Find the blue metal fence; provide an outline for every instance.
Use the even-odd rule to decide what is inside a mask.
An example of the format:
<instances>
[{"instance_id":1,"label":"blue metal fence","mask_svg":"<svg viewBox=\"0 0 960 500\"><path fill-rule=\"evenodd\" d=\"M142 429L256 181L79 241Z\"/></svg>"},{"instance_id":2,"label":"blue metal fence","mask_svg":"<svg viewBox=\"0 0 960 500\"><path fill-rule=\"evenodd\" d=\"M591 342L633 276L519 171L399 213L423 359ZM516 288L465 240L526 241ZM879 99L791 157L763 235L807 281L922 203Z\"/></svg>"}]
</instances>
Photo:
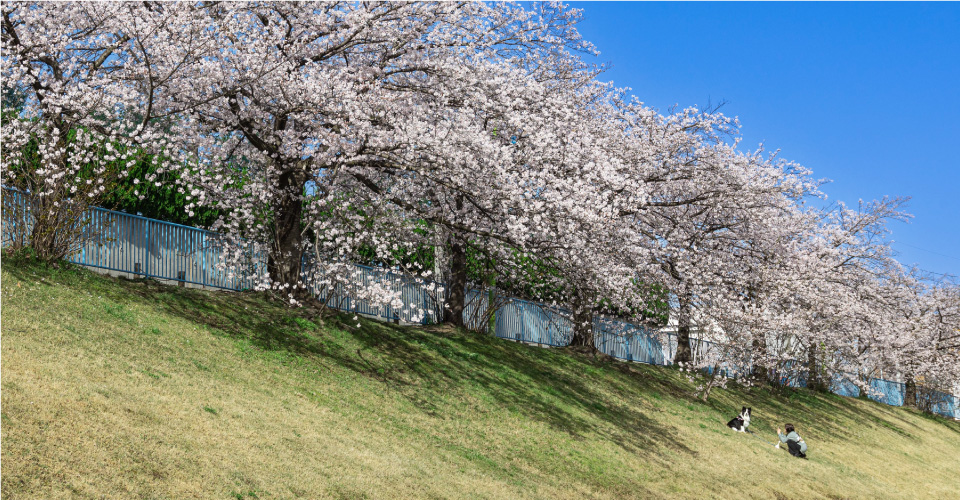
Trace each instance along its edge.
<instances>
[{"instance_id":1,"label":"blue metal fence","mask_svg":"<svg viewBox=\"0 0 960 500\"><path fill-rule=\"evenodd\" d=\"M934 391L932 396L936 399L932 403L931 410L936 413L946 416L951 416L955 418L960 418L960 398L951 394L938 391Z\"/></svg>"},{"instance_id":2,"label":"blue metal fence","mask_svg":"<svg viewBox=\"0 0 960 500\"><path fill-rule=\"evenodd\" d=\"M221 266L223 248L220 235L209 231L120 212L94 207L88 211L84 238L77 252L67 256L66 260L84 266L223 289L242 290L251 288L254 282L249 276L256 273L244 273L240 276ZM9 215L14 210L26 210L25 197L19 191L3 188L3 221L2 242L5 247L17 233L30 233L24 229L16 231L14 225L18 222ZM266 260L261 256L251 256L250 266L264 268Z\"/></svg>"},{"instance_id":3,"label":"blue metal fence","mask_svg":"<svg viewBox=\"0 0 960 500\"><path fill-rule=\"evenodd\" d=\"M315 263L307 265L308 271L304 273L310 276L314 294L329 307L340 310L397 321L425 324L439 322L440 311L439 306L444 289L441 284L413 278L388 269L352 264L344 265ZM377 285L396 294L400 305L377 305L367 299L357 298L355 291L350 288L362 289L373 285ZM346 272L335 273L330 271L332 267L348 268Z\"/></svg>"},{"instance_id":4,"label":"blue metal fence","mask_svg":"<svg viewBox=\"0 0 960 500\"><path fill-rule=\"evenodd\" d=\"M496 310L495 335L502 338L530 343L556 347L569 345L573 335L573 324L564 310L543 304L517 299L510 299L506 304Z\"/></svg>"},{"instance_id":5,"label":"blue metal fence","mask_svg":"<svg viewBox=\"0 0 960 500\"><path fill-rule=\"evenodd\" d=\"M659 365L669 364L669 358L665 349L657 334L641 326L625 322L616 318L597 316L594 321L595 344L600 351L619 359ZM671 334L668 338L668 346L670 343Z\"/></svg>"},{"instance_id":6,"label":"blue metal fence","mask_svg":"<svg viewBox=\"0 0 960 500\"><path fill-rule=\"evenodd\" d=\"M255 272L236 273L223 266L223 248L220 235L200 229L146 218L125 213L96 208L90 210L91 226L97 228L94 236L83 244L76 254L69 256L67 260L84 266L131 273L145 277L152 277L224 289L241 290L252 288L254 284L253 276L263 272L266 260L261 256L251 256L247 264L260 270Z\"/></svg>"},{"instance_id":7,"label":"blue metal fence","mask_svg":"<svg viewBox=\"0 0 960 500\"><path fill-rule=\"evenodd\" d=\"M255 254L247 256L248 271L235 276L224 263L221 235L200 229L94 207L89 213L92 236L69 261L85 266L229 290L244 290L254 286L254 277L265 274L266 256ZM443 284L409 277L391 270L351 264L335 278L330 270L334 265L304 261L304 274L310 275L314 294L332 308L409 323L432 323L441 321L441 305L446 292ZM491 330L498 337L522 342L556 347L569 345L574 331L569 311L544 304L518 299L506 299L490 312L491 296L486 292L468 289L464 318L466 324L474 330ZM643 327L615 318L599 316L594 319L594 336L597 349L618 359L669 366L676 350L676 336L668 335L663 343L662 336ZM890 405L903 405L903 387L900 383L872 378L870 397ZM692 338L695 358L713 365L716 358L724 375L733 376L739 368L725 364L718 345ZM14 221L10 214L24 205L21 192L3 188L3 245L10 243ZM396 293L397 305L378 306L353 294L372 283ZM773 371L783 384L798 387L805 385L804 374L788 361ZM934 393L934 411L947 416L958 417L959 398L945 393ZM857 397L860 389L848 379L839 378L832 381L831 390L840 395Z\"/></svg>"},{"instance_id":8,"label":"blue metal fence","mask_svg":"<svg viewBox=\"0 0 960 500\"><path fill-rule=\"evenodd\" d=\"M833 379L830 390L834 393L842 396L851 397L858 397L860 394L860 388L850 380L847 378L838 376Z\"/></svg>"}]
</instances>

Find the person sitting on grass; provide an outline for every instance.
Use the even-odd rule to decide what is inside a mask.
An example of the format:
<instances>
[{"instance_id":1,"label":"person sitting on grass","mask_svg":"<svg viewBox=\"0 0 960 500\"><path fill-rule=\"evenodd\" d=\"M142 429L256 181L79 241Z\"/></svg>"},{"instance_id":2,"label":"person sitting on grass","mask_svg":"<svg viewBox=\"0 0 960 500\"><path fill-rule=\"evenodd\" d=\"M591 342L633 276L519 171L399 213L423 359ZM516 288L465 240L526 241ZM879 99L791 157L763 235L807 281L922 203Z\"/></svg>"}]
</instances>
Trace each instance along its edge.
<instances>
[{"instance_id":1,"label":"person sitting on grass","mask_svg":"<svg viewBox=\"0 0 960 500\"><path fill-rule=\"evenodd\" d=\"M786 443L790 454L799 458L806 458L806 454L807 446L805 442L797 433L793 425L789 423L785 424L786 435L782 434L779 426L777 429L778 436L781 443ZM777 446L779 449L780 445L778 442Z\"/></svg>"}]
</instances>

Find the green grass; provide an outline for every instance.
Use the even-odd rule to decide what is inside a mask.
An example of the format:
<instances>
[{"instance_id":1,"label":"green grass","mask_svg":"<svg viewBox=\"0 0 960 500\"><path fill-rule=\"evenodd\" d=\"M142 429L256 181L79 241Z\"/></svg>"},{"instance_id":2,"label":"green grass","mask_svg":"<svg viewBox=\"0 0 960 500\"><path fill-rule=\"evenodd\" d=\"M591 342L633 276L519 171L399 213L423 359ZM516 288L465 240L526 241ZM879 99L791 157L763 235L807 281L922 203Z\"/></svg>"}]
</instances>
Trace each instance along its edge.
<instances>
[{"instance_id":1,"label":"green grass","mask_svg":"<svg viewBox=\"0 0 960 500\"><path fill-rule=\"evenodd\" d=\"M5 258L2 267L2 498L822 498L955 498L960 488L960 423L868 401L792 390L777 394L761 389L718 389L705 405L691 396L693 385L674 369L620 362L561 349L542 349L443 327L413 328L362 320L359 329L350 315L321 317L315 309L291 310L261 294L209 292L107 278L68 266L56 270ZM797 460L761 441L772 441L775 426L792 421L810 445L808 461ZM752 406L758 438L729 431L724 425L744 405Z\"/></svg>"}]
</instances>

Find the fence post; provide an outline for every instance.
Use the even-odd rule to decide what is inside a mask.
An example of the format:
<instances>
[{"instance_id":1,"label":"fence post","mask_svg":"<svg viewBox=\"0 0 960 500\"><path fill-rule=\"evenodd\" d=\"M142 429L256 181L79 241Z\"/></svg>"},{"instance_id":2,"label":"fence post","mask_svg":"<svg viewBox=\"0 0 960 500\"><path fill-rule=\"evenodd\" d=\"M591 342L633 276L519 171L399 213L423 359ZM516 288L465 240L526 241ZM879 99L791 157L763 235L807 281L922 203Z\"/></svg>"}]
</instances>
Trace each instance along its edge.
<instances>
[{"instance_id":1,"label":"fence post","mask_svg":"<svg viewBox=\"0 0 960 500\"><path fill-rule=\"evenodd\" d=\"M426 281L424 284L420 291L422 308L422 315L421 324L427 324L427 304Z\"/></svg>"},{"instance_id":2,"label":"fence post","mask_svg":"<svg viewBox=\"0 0 960 500\"><path fill-rule=\"evenodd\" d=\"M144 229L145 237L145 254L144 261L145 275L148 276L150 275L149 261L150 261L150 226L149 221L145 221L145 231Z\"/></svg>"},{"instance_id":3,"label":"fence post","mask_svg":"<svg viewBox=\"0 0 960 500\"><path fill-rule=\"evenodd\" d=\"M553 338L553 330L558 327L558 322L553 322L554 316L552 312L547 313L550 317L550 321L548 324L548 342L550 346L554 345Z\"/></svg>"},{"instance_id":4,"label":"fence post","mask_svg":"<svg viewBox=\"0 0 960 500\"><path fill-rule=\"evenodd\" d=\"M520 307L518 307L519 314L518 314L520 325L519 339L521 340L525 339L526 334L525 323L525 311L522 302Z\"/></svg>"},{"instance_id":5,"label":"fence post","mask_svg":"<svg viewBox=\"0 0 960 500\"><path fill-rule=\"evenodd\" d=\"M201 264L201 280L202 286L207 287L207 278L206 257L207 253L206 242L206 236L205 232L200 232L200 242Z\"/></svg>"}]
</instances>

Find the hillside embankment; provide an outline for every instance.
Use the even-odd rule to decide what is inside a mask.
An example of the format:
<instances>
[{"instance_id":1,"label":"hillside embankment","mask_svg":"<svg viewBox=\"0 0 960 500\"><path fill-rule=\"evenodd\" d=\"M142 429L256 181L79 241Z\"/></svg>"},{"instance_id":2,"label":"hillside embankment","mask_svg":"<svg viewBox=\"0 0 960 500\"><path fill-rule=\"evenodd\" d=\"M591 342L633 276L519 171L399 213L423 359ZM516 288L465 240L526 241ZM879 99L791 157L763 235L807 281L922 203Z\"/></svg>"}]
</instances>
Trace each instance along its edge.
<instances>
[{"instance_id":1,"label":"hillside embankment","mask_svg":"<svg viewBox=\"0 0 960 500\"><path fill-rule=\"evenodd\" d=\"M695 385L675 369L622 362L563 349L543 349L445 327L404 327L307 309L291 309L263 294L202 291L110 278L67 265L57 269L4 257L2 269L2 498L797 498L958 498L960 483L960 423L866 400L788 389L781 392L734 387L715 390L706 404L691 396ZM792 421L810 445L809 460L796 459L771 446L776 426ZM743 405L753 407L753 435L732 432L724 425Z\"/></svg>"}]
</instances>

